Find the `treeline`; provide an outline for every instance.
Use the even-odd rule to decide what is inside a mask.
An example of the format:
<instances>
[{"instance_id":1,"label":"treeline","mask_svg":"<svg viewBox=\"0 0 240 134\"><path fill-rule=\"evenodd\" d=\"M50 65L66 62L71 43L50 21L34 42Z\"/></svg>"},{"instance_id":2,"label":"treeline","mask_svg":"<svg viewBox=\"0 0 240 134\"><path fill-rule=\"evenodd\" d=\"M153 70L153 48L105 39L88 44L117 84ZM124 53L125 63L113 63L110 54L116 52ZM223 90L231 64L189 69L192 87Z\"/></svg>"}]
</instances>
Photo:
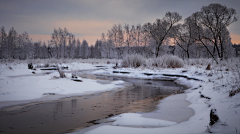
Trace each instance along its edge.
<instances>
[{"instance_id":1,"label":"treeline","mask_svg":"<svg viewBox=\"0 0 240 134\"><path fill-rule=\"evenodd\" d=\"M21 33L23 34L18 34L16 30L12 27L8 33L5 30L4 26L1 27L0 38L0 59L36 59L41 58L39 59L52 58L103 58L102 54L100 49L102 48L101 41L97 41L95 46L89 46L86 40L80 41L79 39L75 39L74 35L68 32L66 28L62 29L60 28L56 29L55 28L53 33L52 34L52 39L48 42L47 43L39 41L40 42L33 42L29 37L28 33L27 32Z\"/></svg>"},{"instance_id":2,"label":"treeline","mask_svg":"<svg viewBox=\"0 0 240 134\"><path fill-rule=\"evenodd\" d=\"M204 57L213 58L217 62L216 58L221 58L219 59L228 58L234 56L234 50L232 46L231 38L229 32L227 28L233 23L237 21L236 10L232 8L228 8L220 4L211 4L208 6L203 6L200 11L194 13L190 16L185 19L181 24L182 16L175 12L167 12L162 19L156 19L156 21L152 23L139 24L135 26L134 25L130 26L127 23L123 26L119 25L115 25L107 32L106 37L103 33L103 37L104 42L112 43L116 45L117 48L125 47L126 49L122 49L117 50L118 57L122 57L125 53L129 54L136 53L140 52L137 50L131 51L131 47L140 48L144 47L144 53L146 57L150 56L157 57L166 53L170 51L169 48L175 49L174 54L179 56L183 58L197 58ZM165 47L170 44L177 46L178 47Z\"/></svg>"},{"instance_id":3,"label":"treeline","mask_svg":"<svg viewBox=\"0 0 240 134\"><path fill-rule=\"evenodd\" d=\"M30 38L29 39L29 35L25 32L21 34L18 34L15 30L14 28L11 28L8 34L6 32L4 27L2 25L0 35L0 58L3 59L7 59L11 58L18 59L25 59L29 57L31 56L29 55L33 55L32 52L32 47L29 47L33 45Z\"/></svg>"},{"instance_id":4,"label":"treeline","mask_svg":"<svg viewBox=\"0 0 240 134\"><path fill-rule=\"evenodd\" d=\"M36 42L33 43L26 32L19 35L12 27L7 35L3 26L1 29L1 36L0 43L1 45L0 58L4 59L11 58L17 59L36 58L122 58L128 54L139 54L147 57L157 57L169 53L176 55L182 58L199 58L203 57L212 58L215 60L218 58L222 59L234 56L232 44L229 32L227 28L233 23L237 21L236 13L235 9L229 8L220 4L209 4L211 5L201 7L201 10L184 19L181 24L182 16L175 12L167 12L163 18L159 19L157 18L155 22L149 23L133 25L125 24L123 27L121 24L115 25L109 30L101 35L101 39L96 41L94 45L89 45L86 40L81 41L75 38L74 34L70 33L66 28L58 28L53 31L51 39L48 43Z\"/></svg>"}]
</instances>

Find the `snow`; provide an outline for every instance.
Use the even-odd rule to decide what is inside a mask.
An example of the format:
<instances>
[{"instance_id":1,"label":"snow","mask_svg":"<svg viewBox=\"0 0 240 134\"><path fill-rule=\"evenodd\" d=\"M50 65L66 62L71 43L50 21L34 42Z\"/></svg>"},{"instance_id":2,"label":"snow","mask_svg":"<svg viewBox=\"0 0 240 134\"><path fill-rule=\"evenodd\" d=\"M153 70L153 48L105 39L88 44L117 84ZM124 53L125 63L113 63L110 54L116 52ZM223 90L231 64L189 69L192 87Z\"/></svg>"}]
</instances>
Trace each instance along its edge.
<instances>
[{"instance_id":1,"label":"snow","mask_svg":"<svg viewBox=\"0 0 240 134\"><path fill-rule=\"evenodd\" d=\"M136 133L140 134L151 133L151 134L158 133L185 133L183 134L192 133L207 133L211 132L220 133L233 133L240 132L240 95L239 93L232 97L228 97L228 93L236 83L233 82L237 80L236 79L232 71L220 71L226 69L223 67L217 67L210 70L205 70L205 67L193 66L188 66L184 68L174 69L152 69L145 69L121 68L113 71L119 71L131 72L128 74L112 73L113 69L105 70L98 70L92 73L100 75L114 76L123 77L133 78L152 79L172 79L179 84L184 85L189 88L185 92L187 96L185 99L191 103L188 107L194 110L194 115L186 121L181 122L178 124L167 127L149 128L141 128L144 124L141 124L140 120L144 117L152 118L157 117L156 113L158 114L163 111L165 111L160 109L164 109L171 114L171 109L166 110L167 108L171 108L171 106L165 105L160 103L157 112L145 113L138 114L133 116L131 113L123 114L125 116L116 118L115 122L109 125L102 125L90 131L86 132L86 134L93 134L112 133L116 134L121 133L131 134ZM212 126L209 126L210 117L210 113L211 109L216 109L219 117L220 121ZM183 75L189 78L195 78L199 80L190 80L186 78L182 77L164 77L164 74L170 74ZM170 103L172 100L168 98L164 99L165 102ZM149 76L142 74L145 73L150 73L155 74ZM125 127L129 125L132 126L139 126L140 128L132 127ZM162 121L161 117L156 118L156 120ZM175 105L182 104L175 101ZM201 97L202 94L205 98ZM121 126L115 126L116 124ZM211 99L207 99L207 97Z\"/></svg>"},{"instance_id":2,"label":"snow","mask_svg":"<svg viewBox=\"0 0 240 134\"><path fill-rule=\"evenodd\" d=\"M117 121L115 121L114 120L113 125L130 126L152 126L150 127L156 126L154 127L159 126L169 126L178 124L175 122L168 121L156 119L152 119L143 117L142 116L141 114L133 113L129 113L125 114L122 114L118 116L110 118Z\"/></svg>"},{"instance_id":3,"label":"snow","mask_svg":"<svg viewBox=\"0 0 240 134\"><path fill-rule=\"evenodd\" d=\"M0 78L0 108L8 105L15 101L14 105L15 104L19 104L24 101L29 100L30 102L47 100L58 99L63 97L80 95L89 94L111 90L122 87L124 83L123 81L114 81L107 84L103 84L99 83L95 80L90 79L80 78L83 82L76 82L71 80L71 72L66 72L67 78L56 78L60 75L56 70L44 71L37 69L36 71L27 69L27 64L21 63L19 64L13 64L1 65L0 70L1 73ZM73 63L68 65L70 70L81 70L98 69L94 65L86 63ZM54 97L46 97L50 94ZM51 74L43 74L47 72ZM31 73L35 71L35 74ZM9 101L11 103L5 103ZM12 69L8 68L11 67Z\"/></svg>"},{"instance_id":4,"label":"snow","mask_svg":"<svg viewBox=\"0 0 240 134\"><path fill-rule=\"evenodd\" d=\"M142 113L143 117L165 120L171 121L179 123L186 121L191 117L194 115L194 111L190 108L188 107L191 103L188 101L186 101L187 96L184 92L184 94L180 94L172 95L159 101L161 102L157 105L158 109L148 113Z\"/></svg>"},{"instance_id":5,"label":"snow","mask_svg":"<svg viewBox=\"0 0 240 134\"><path fill-rule=\"evenodd\" d=\"M126 113L110 118L115 121L106 125L101 125L86 132L88 134L102 134L109 133L120 134L124 133L129 134L139 134L172 133L182 133L186 134L215 132L216 133L240 133L240 92L229 98L229 91L238 88L239 82L234 71L232 65L214 66L212 64L212 70L206 70L206 65L186 65L182 68L173 69L163 68L146 68L142 67L138 68L123 68L113 69L111 64L107 65L105 69L97 69L94 64L82 63L65 63L70 67L69 69L74 71L89 70L96 70L91 73L98 75L133 78L165 80L173 80L177 83L185 86L188 88L183 95L176 95L165 98L159 103L157 110L150 113ZM124 86L124 82L122 81L107 82L91 79L81 78L82 82L75 82L71 80L71 71L66 72L67 78L56 79L55 77L60 75L55 71L49 71L50 75L44 75L44 71L38 70L35 71L36 74L32 74L32 70L28 70L26 64L13 64L1 64L0 69L0 107L8 105L4 102L14 101L33 100L39 98L46 98L44 93L56 93L52 96L64 95L60 97L88 94L110 90ZM209 127L210 115L211 109L216 109L219 120L215 125ZM171 118L171 116L176 117L178 112L187 115L193 115L189 118L187 117L180 118ZM113 71L122 72L129 72L128 74L124 73L113 73ZM166 76L166 74L179 75L177 76ZM174 113L173 107L179 110ZM151 75L145 75L144 73L153 74Z\"/></svg>"}]
</instances>

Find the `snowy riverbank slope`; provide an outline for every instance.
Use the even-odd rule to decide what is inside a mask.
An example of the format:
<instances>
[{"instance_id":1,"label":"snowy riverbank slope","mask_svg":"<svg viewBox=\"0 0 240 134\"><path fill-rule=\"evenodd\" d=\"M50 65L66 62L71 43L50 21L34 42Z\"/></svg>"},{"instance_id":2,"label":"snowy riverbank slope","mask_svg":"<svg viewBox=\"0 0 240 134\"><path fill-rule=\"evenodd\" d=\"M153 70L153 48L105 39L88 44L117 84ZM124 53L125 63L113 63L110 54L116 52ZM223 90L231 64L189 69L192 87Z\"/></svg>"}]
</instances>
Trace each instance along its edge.
<instances>
[{"instance_id":1,"label":"snowy riverbank slope","mask_svg":"<svg viewBox=\"0 0 240 134\"><path fill-rule=\"evenodd\" d=\"M14 62L12 63L8 63L0 64L0 108L6 106L32 102L58 99L64 97L95 93L97 92L101 92L118 88L122 86L123 81L119 81L109 82L105 84L98 83L97 80L78 78L83 82L77 82L72 80L72 70L78 71L92 69L97 69L94 64L84 63L68 63L64 64L70 68L65 72L66 78L59 78L59 74L57 70L40 70L40 68L33 70L28 69L27 63L20 63Z\"/></svg>"},{"instance_id":2,"label":"snowy riverbank slope","mask_svg":"<svg viewBox=\"0 0 240 134\"><path fill-rule=\"evenodd\" d=\"M171 122L164 120L153 120L145 117L138 113L135 113L130 116L128 113L112 118L116 121L109 125L103 125L86 133L145 133L208 133L209 131L219 133L240 133L240 93L237 93L233 96L229 97L229 91L239 88L239 72L239 68L235 69L231 64L220 65L212 65L212 70L206 70L206 64L198 63L199 64L186 65L182 68L176 69L152 68L147 69L143 67L137 68L120 68L114 69L112 68L113 64L96 64L99 65L106 66L106 68L97 70L93 72L95 74L108 76L112 76L136 78L163 80L173 80L177 83L187 86L189 89L185 91L187 95L187 100L191 102L190 108L194 110L195 114L187 121L181 123ZM113 89L120 87L119 83L124 83L121 81L112 82L105 84L100 84L96 80L81 78L82 82L76 82L71 80L72 71L77 71L93 69L97 69L96 65L87 63L69 62L64 64L69 67L69 71L66 71L67 78L58 79L59 75L58 71L42 71L38 69L35 71L27 69L27 63L13 62L11 63L0 63L0 107L9 105L9 102L15 101L15 104L20 104L24 100L36 101L40 97L40 101L57 99L62 97L71 96L94 93ZM211 109L216 109L220 121L211 127L209 125ZM125 126L135 126L142 125L145 124L159 124L156 126L168 126L170 127L152 128L130 127L122 127ZM162 101L167 101L167 97Z\"/></svg>"},{"instance_id":3,"label":"snowy riverbank slope","mask_svg":"<svg viewBox=\"0 0 240 134\"><path fill-rule=\"evenodd\" d=\"M187 94L187 100L192 103L189 107L193 109L195 113L188 121L177 124L166 122L162 122L159 120L162 124L169 127L156 128L128 127L124 126L137 126L143 122L146 124L151 124L152 121L144 118L139 114L124 114L116 117L114 122L110 125L104 125L94 129L87 132L87 134L93 134L110 133L114 134L119 133L133 134L138 133L138 134L167 133L207 133L211 132L216 133L240 133L240 93L238 93L233 96L229 97L229 93L231 90L239 88L239 80L238 78L239 72L231 66L221 65L213 66L211 70L205 70L206 66L196 65L194 66L185 66L184 68L176 69L137 69L125 68L102 70L98 70L94 72L95 74L109 76L114 76L134 78L151 79L158 79L162 80L173 79L180 84L185 85L190 88L184 92L188 93ZM219 120L217 123L212 126L209 125L210 119L210 113L211 109L216 109ZM129 120L131 122L129 125Z\"/></svg>"}]
</instances>

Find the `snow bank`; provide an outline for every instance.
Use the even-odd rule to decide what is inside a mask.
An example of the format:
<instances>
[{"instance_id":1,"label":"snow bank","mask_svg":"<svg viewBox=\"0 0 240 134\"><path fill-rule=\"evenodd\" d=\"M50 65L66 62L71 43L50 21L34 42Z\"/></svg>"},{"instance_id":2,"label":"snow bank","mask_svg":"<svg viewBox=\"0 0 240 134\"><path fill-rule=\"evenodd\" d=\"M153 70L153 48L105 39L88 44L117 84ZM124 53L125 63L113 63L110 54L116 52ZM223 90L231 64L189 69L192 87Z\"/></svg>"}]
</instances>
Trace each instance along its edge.
<instances>
[{"instance_id":1,"label":"snow bank","mask_svg":"<svg viewBox=\"0 0 240 134\"><path fill-rule=\"evenodd\" d=\"M129 113L125 114L122 114L115 117L110 118L117 121L112 122L114 123L112 124L118 126L118 125L125 126L130 126L147 127L152 127L169 126L178 124L175 122L168 121L156 119L152 119L143 117L142 116L141 114L133 113Z\"/></svg>"},{"instance_id":2,"label":"snow bank","mask_svg":"<svg viewBox=\"0 0 240 134\"><path fill-rule=\"evenodd\" d=\"M168 76L169 79L175 80L176 83L187 86L189 89L185 91L187 95L187 101L192 102L188 107L193 109L195 114L187 121L171 126L167 127L157 128L137 128L118 126L114 126L114 124L129 124L126 122L130 121L131 126L135 124L142 125L140 121L143 117L139 115L138 116L134 115L134 120L138 120L136 122L129 120L132 118L126 115L121 118L116 118L120 121L118 123L114 122L113 125L107 125L101 126L92 130L88 131L87 134L93 134L112 133L116 134L120 133L133 134L137 133L139 134L152 133L150 134L161 133L182 133L186 134L197 133L207 133L211 132L220 133L240 133L240 92L229 98L229 92L234 88L238 87L239 83L238 78L239 77L232 68L234 67L232 63L222 62L218 65L212 65L210 70L205 70L207 63L201 62L201 65L198 64L193 66L185 66L184 68L174 69L166 69L162 68L158 69L153 68L152 70L143 68L135 69L128 68L124 68L113 70L103 70L95 71L94 73L103 75L123 77L149 79L164 78L162 74L166 74L183 75L187 77L180 77ZM210 117L210 113L211 109L216 109L219 120L217 123L212 126L209 126ZM129 72L128 74L112 73L112 71L122 71ZM189 80L190 76L192 78L196 78L196 80ZM190 61L189 64L193 64L193 61ZM159 110L161 112L161 106Z\"/></svg>"},{"instance_id":3,"label":"snow bank","mask_svg":"<svg viewBox=\"0 0 240 134\"><path fill-rule=\"evenodd\" d=\"M161 102L157 105L157 109L151 112L147 113L142 113L143 117L151 118L156 119L166 120L179 123L187 121L191 117L194 115L194 111L190 108L188 107L191 103L188 101L186 101L187 96L184 92L184 94L180 94L172 95L162 100L159 101Z\"/></svg>"},{"instance_id":4,"label":"snow bank","mask_svg":"<svg viewBox=\"0 0 240 134\"><path fill-rule=\"evenodd\" d=\"M96 80L80 78L84 82L76 82L71 80L71 70L81 70L98 69L94 65L86 63L76 63L66 64L70 70L65 72L67 77L68 78L58 78L59 74L56 70L44 71L38 69L36 70L31 70L27 69L27 63L22 63L18 64L14 63L10 64L1 64L0 67L0 107L6 106L8 104L5 102L19 101L17 102L28 100L35 100L41 98L46 98L46 96L53 96L52 98L57 99L56 96L66 97L67 96L73 96L93 93L105 91L114 89L123 86L124 81L117 81L111 82L107 84L99 84ZM49 100L52 97L48 97Z\"/></svg>"},{"instance_id":5,"label":"snow bank","mask_svg":"<svg viewBox=\"0 0 240 134\"><path fill-rule=\"evenodd\" d=\"M93 72L94 74L110 76L162 80L173 80L177 83L187 86L189 89L184 92L187 94L187 101L192 102L188 107L193 109L195 114L186 121L176 124L172 121L163 122L163 120L143 117L141 114L125 114L115 118L116 121L111 125L105 125L89 131L88 130L87 134L123 133L130 134L136 133L141 134L152 133L150 134L161 133L185 133L183 134L216 132L217 133L233 133L240 132L240 92L229 98L229 91L239 88L240 79L238 79L240 73L234 72L234 65L226 62L221 62L220 65L211 65L211 70L205 70L206 64L202 60L200 66L197 62L189 61L189 64L193 64L195 66L189 66L185 65L184 68L171 69L161 68L150 68L146 69L140 66L138 69L124 68L113 69L109 64L107 69L97 70ZM46 93L51 93L67 95L85 94L86 93L99 92L112 89L121 86L123 82L121 81L104 84L100 84L96 80L84 79L80 79L84 82L77 82L71 81L70 75L68 74L68 78L60 79L53 79L54 77L60 75L51 70L49 75L44 75L43 71L36 70L34 75L32 71L28 70L26 64L13 63L11 64L0 64L0 101L24 100L44 97ZM93 64L73 63L71 67L72 70L78 70L98 69ZM138 128L118 126L113 125L126 125L134 126L138 125L143 126L148 124L146 122L150 122L155 126L160 124L165 126L172 125L168 127L154 128ZM210 115L211 109L216 109L219 120L215 125L209 127ZM239 59L235 62L233 59L233 63L239 63ZM239 66L236 66L237 70L239 70Z\"/></svg>"}]
</instances>

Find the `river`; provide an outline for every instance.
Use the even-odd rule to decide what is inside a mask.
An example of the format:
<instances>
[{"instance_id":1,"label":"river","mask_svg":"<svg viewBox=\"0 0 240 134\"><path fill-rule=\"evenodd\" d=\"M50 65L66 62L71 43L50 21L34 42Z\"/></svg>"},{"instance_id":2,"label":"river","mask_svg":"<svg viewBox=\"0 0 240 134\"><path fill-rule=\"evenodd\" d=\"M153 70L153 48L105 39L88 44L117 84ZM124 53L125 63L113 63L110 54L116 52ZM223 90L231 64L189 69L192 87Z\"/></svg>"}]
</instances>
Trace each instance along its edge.
<instances>
[{"instance_id":1,"label":"river","mask_svg":"<svg viewBox=\"0 0 240 134\"><path fill-rule=\"evenodd\" d=\"M6 110L6 108L2 108L0 112L0 132L5 133L32 133L36 134L49 133L63 133L72 132L75 130L91 126L98 124L97 120L104 119L116 115L123 113L133 112L141 112L146 113L155 110L159 100L181 89L185 88L176 84L172 81L159 81L136 79L121 78L111 77L100 77L100 76L96 78L100 81L109 80L122 80L133 84L124 88L119 89L106 92L89 95L71 97L59 99L60 100L42 102L30 104L21 105L21 108L19 109Z\"/></svg>"}]
</instances>

